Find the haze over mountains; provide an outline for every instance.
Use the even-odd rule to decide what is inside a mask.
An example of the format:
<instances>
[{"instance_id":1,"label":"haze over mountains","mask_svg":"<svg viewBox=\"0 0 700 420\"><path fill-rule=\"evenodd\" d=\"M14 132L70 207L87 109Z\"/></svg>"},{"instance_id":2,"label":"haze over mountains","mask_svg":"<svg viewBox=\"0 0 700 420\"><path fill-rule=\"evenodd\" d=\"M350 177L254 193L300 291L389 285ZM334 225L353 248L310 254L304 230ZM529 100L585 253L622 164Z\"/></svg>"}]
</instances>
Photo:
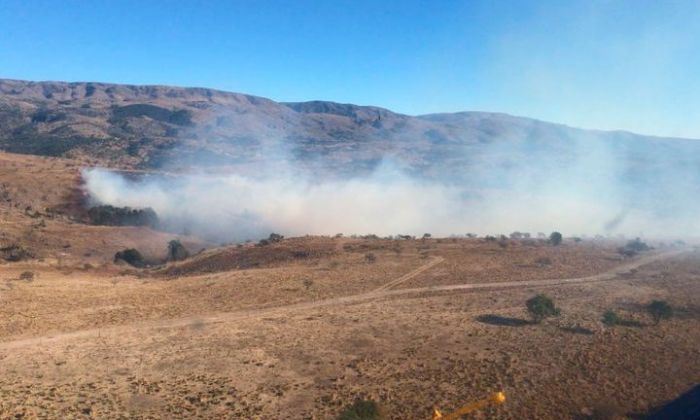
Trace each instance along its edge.
<instances>
[{"instance_id":1,"label":"haze over mountains","mask_svg":"<svg viewBox=\"0 0 700 420\"><path fill-rule=\"evenodd\" d=\"M504 160L514 164L523 159L543 158L554 155L559 159L571 159L591 146L606 145L624 163L640 162L652 166L660 157L681 158L681 162L700 151L700 143L621 132L609 132L577 129L555 124L497 113L471 112L411 116L395 113L382 108L318 101L295 103L280 103L256 96L199 88L124 85L96 83L31 82L0 79L0 147L6 151L44 155L87 155L109 164L130 167L154 168L178 163L217 164L238 164L282 157L310 164L322 162L335 169L359 171L372 168L385 158L392 158L426 174L459 175L453 169L471 165L485 164L484 160L505 154Z\"/></svg>"},{"instance_id":2,"label":"haze over mountains","mask_svg":"<svg viewBox=\"0 0 700 420\"><path fill-rule=\"evenodd\" d=\"M561 226L583 232L614 232L629 221L628 232L684 231L699 209L700 141L654 137L625 132L586 130L503 114L479 112L409 116L376 107L324 102L280 103L260 97L201 88L0 80L0 149L10 152L55 156L79 157L101 166L173 171L188 168L208 169L263 179L262 183L246 184L247 190L266 191L264 203L248 204L238 214L252 208L263 213L279 210L310 196L312 201L297 206L305 212L349 199L309 188L315 184L335 182L333 189L351 196L368 191L376 191L364 201L384 200L387 185L394 203L366 212L358 211L357 226L380 229L381 225L366 224L373 215L398 211L409 206L427 209L410 216L412 227L458 232L476 225L507 229L521 227L536 229ZM293 198L269 209L268 203L291 189L281 178L301 187ZM197 180L182 187L181 199L214 183ZM109 200L132 205L120 192L113 182ZM424 226L431 217L442 217L450 226ZM476 216L488 214L510 223L505 227ZM371 179L370 184L347 186L348 179ZM217 187L207 192L219 197L227 190ZM299 217L288 219L287 227L299 224ZM149 189L138 197L143 200L153 195ZM319 231L336 228L333 223L326 223ZM649 222L666 221L651 229ZM275 228L266 222L259 229Z\"/></svg>"}]
</instances>

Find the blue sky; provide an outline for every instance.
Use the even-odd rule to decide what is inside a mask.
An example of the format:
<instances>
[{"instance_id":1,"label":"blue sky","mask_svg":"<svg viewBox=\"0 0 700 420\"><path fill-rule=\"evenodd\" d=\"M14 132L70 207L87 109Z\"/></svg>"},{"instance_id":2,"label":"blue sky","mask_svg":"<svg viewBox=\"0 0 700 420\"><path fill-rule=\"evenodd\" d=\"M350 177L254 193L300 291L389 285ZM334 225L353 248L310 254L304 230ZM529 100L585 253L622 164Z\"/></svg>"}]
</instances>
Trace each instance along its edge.
<instances>
[{"instance_id":1,"label":"blue sky","mask_svg":"<svg viewBox=\"0 0 700 420\"><path fill-rule=\"evenodd\" d=\"M475 110L504 112L589 128L622 129L644 133L700 138L700 1L516 1L362 1L129 1L63 1L0 0L0 77L35 80L93 81L210 87L265 96L282 102L320 99L379 106L410 114Z\"/></svg>"}]
</instances>

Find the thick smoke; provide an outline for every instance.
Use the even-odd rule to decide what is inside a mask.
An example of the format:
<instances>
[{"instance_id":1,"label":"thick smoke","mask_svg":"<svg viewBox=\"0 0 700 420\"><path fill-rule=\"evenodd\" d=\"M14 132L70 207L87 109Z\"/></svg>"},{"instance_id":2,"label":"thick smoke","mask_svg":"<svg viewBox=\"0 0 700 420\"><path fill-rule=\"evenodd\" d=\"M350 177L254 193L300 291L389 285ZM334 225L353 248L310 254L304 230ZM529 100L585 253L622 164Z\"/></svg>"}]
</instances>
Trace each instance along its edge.
<instances>
[{"instance_id":1,"label":"thick smoke","mask_svg":"<svg viewBox=\"0 0 700 420\"><path fill-rule=\"evenodd\" d=\"M476 157L474 163L451 181L423 177L388 159L369 175L341 180L332 177L325 181L293 169L294 165L290 163L273 175L274 171L263 171L266 175L258 177L235 174L192 173L184 175L151 175L137 180L105 169L90 169L83 172L86 189L95 203L135 207L152 207L158 214L167 229L177 232L190 232L216 241L233 242L264 237L275 231L292 237L307 234L376 234L381 236L399 234L421 235L424 231L439 236L468 233L497 234L516 231L537 233L558 230L568 235L619 235L655 237L685 236L699 225L694 220L695 200L688 195L693 191L682 186L676 192L671 185L661 191L638 186L625 180L628 176L603 143L581 139L567 146L576 152L565 156L521 158L511 145L492 146ZM684 212L667 212L668 208L684 208ZM674 175L662 171L661 175L670 179Z\"/></svg>"}]
</instances>

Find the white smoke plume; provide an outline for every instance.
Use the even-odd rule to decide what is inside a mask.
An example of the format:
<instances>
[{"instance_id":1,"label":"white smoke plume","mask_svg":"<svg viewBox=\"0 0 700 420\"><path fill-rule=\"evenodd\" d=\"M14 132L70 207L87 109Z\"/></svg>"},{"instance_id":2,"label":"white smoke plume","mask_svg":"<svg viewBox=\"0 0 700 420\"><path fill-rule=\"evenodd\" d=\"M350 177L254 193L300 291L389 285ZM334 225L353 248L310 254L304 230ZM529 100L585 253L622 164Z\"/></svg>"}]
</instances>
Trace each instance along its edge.
<instances>
[{"instance_id":1,"label":"white smoke plume","mask_svg":"<svg viewBox=\"0 0 700 420\"><path fill-rule=\"evenodd\" d=\"M487 189L479 188L486 175L477 172L469 185L426 180L409 174L390 162L385 162L369 176L323 182L289 169L260 178L234 174L214 174L198 173L176 176L149 176L136 180L106 169L88 169L83 171L85 187L94 203L137 208L150 207L156 211L165 228L177 232L190 232L220 242L236 242L265 237L274 231L291 237L309 234L376 234L382 236L400 234L421 235L428 232L437 237L469 233L486 234L507 234L514 231L537 233L557 230L569 235L615 235L668 237L687 234L697 223L687 218L658 216L654 206L633 207L624 197L616 180L616 167L603 150L589 145L581 158L563 165L556 164L543 170L530 170L531 164L517 165L512 169L495 173L502 185Z\"/></svg>"}]
</instances>

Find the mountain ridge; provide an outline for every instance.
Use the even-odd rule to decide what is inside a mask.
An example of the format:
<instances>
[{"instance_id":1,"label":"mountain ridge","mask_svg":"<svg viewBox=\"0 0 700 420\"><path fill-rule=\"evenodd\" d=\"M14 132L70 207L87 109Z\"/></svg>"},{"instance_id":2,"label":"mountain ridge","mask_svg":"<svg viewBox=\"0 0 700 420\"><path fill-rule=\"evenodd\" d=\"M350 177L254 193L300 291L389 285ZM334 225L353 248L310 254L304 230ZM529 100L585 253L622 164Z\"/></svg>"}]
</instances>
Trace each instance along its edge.
<instances>
[{"instance_id":1,"label":"mountain ridge","mask_svg":"<svg viewBox=\"0 0 700 420\"><path fill-rule=\"evenodd\" d=\"M492 171L524 162L539 162L547 165L572 163L586 154L588 146L604 148L624 167L638 174L659 165L656 161L700 161L700 144L689 139L644 135L623 131L590 130L497 112L468 111L410 116L379 107L337 103L328 101L278 102L258 96L198 87L185 88L163 85L128 85L93 82L40 82L0 79L0 150L30 154L79 158L104 166L141 169L226 166L242 171L255 171L262 166L274 166L276 161L287 160L313 173L331 176L350 176L371 173L384 159L399 162L412 173L431 178L466 180L475 172Z\"/></svg>"}]
</instances>

